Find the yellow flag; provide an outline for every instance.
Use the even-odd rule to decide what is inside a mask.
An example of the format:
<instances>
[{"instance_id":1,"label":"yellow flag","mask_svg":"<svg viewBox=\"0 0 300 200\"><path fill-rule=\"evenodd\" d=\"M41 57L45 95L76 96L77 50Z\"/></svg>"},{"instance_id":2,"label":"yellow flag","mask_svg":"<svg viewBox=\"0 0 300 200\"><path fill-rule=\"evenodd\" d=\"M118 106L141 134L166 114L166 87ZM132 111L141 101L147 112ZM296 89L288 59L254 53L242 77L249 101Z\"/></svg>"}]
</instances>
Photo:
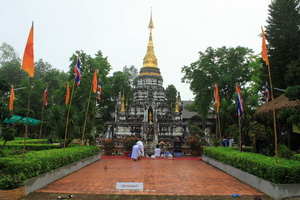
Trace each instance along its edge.
<instances>
[{"instance_id":1,"label":"yellow flag","mask_svg":"<svg viewBox=\"0 0 300 200\"><path fill-rule=\"evenodd\" d=\"M24 70L28 73L31 78L34 76L34 56L33 39L33 24L32 27L31 27L27 42L24 53L23 57L22 68Z\"/></svg>"},{"instance_id":2,"label":"yellow flag","mask_svg":"<svg viewBox=\"0 0 300 200\"><path fill-rule=\"evenodd\" d=\"M9 104L9 110L12 111L13 109L13 102L15 98L14 95L14 87L12 84L11 88L11 92Z\"/></svg>"},{"instance_id":3,"label":"yellow flag","mask_svg":"<svg viewBox=\"0 0 300 200\"><path fill-rule=\"evenodd\" d=\"M98 86L97 75L97 69L95 69L92 83L93 85L93 92L96 93L97 91Z\"/></svg>"},{"instance_id":4,"label":"yellow flag","mask_svg":"<svg viewBox=\"0 0 300 200\"><path fill-rule=\"evenodd\" d=\"M66 94L65 104L67 105L69 103L70 93L70 88L69 83L67 83Z\"/></svg>"},{"instance_id":5,"label":"yellow flag","mask_svg":"<svg viewBox=\"0 0 300 200\"><path fill-rule=\"evenodd\" d=\"M267 66L269 66L268 51L267 49L265 36L263 28L261 28L262 30L262 51L261 55L262 53L262 58L266 63Z\"/></svg>"}]
</instances>

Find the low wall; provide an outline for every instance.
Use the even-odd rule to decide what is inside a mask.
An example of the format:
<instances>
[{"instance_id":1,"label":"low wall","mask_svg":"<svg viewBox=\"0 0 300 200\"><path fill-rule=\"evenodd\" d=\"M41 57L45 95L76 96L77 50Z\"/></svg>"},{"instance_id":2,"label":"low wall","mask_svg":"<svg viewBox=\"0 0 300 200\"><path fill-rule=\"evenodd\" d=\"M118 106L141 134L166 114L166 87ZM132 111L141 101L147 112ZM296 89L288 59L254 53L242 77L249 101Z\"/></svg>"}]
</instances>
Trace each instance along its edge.
<instances>
[{"instance_id":1,"label":"low wall","mask_svg":"<svg viewBox=\"0 0 300 200\"><path fill-rule=\"evenodd\" d=\"M82 160L62 167L55 170L38 176L26 181L25 186L11 190L0 190L0 199L3 200L17 200L23 196L42 188L51 183L61 178L82 168L100 159L102 154L98 154Z\"/></svg>"},{"instance_id":2,"label":"low wall","mask_svg":"<svg viewBox=\"0 0 300 200\"><path fill-rule=\"evenodd\" d=\"M229 165L223 163L211 158L204 155L203 154L202 159L202 160L216 167L225 172L238 179L259 190L277 200L280 200L285 198L294 197L300 197L300 184L274 184L270 182L257 177L253 175L233 167Z\"/></svg>"}]
</instances>

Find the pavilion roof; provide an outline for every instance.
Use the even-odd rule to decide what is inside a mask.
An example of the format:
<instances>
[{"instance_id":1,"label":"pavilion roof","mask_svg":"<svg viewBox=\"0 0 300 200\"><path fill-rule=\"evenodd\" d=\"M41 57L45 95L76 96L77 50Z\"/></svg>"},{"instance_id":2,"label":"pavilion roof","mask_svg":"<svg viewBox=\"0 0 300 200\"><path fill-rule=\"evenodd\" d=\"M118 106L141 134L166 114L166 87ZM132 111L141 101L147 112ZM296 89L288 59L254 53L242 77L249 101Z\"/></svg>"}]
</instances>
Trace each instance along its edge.
<instances>
[{"instance_id":1,"label":"pavilion roof","mask_svg":"<svg viewBox=\"0 0 300 200\"><path fill-rule=\"evenodd\" d=\"M254 116L257 120L257 118L262 119L271 117L272 115L273 110L277 111L282 109L285 108L293 108L300 109L300 103L296 101L291 101L286 97L282 94L282 95L272 101L266 103L257 108L254 114Z\"/></svg>"}]
</instances>

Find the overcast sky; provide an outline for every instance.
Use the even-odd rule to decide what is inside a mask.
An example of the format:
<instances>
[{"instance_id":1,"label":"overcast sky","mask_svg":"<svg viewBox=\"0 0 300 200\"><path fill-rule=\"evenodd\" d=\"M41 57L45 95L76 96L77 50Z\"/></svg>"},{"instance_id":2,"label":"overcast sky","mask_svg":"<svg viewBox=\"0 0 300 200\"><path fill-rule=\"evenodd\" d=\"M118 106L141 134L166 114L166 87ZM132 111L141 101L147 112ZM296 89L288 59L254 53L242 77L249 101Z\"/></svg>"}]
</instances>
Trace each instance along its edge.
<instances>
[{"instance_id":1,"label":"overcast sky","mask_svg":"<svg viewBox=\"0 0 300 200\"><path fill-rule=\"evenodd\" d=\"M205 51L208 46L215 48L224 46L229 47L243 46L253 49L255 53L260 54L261 48L260 27L267 25L268 9L271 0L0 0L0 44L5 42L14 47L17 53L22 58L32 21L34 21L34 45L35 61L41 58L46 62L50 63L54 68L67 71L70 64L69 59L76 50L81 50L92 56L100 49L112 67L112 72L121 71L123 67L133 65L139 70L142 66L147 47L149 35L148 25L152 6L152 16L154 25L153 34L154 49L164 81L164 88L172 83L181 94L182 100L189 100L194 97L187 84L181 82L182 76L181 69L184 65L188 65L198 60L198 51Z\"/></svg>"}]
</instances>

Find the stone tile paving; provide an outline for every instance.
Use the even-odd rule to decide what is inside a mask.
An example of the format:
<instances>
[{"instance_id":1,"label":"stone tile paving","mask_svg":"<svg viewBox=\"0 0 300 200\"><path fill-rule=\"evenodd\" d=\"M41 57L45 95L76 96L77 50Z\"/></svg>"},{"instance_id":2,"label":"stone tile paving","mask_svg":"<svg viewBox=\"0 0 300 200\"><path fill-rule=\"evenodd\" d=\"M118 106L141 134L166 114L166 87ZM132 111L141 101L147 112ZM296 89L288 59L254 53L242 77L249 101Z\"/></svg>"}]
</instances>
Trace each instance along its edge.
<instances>
[{"instance_id":1,"label":"stone tile paving","mask_svg":"<svg viewBox=\"0 0 300 200\"><path fill-rule=\"evenodd\" d=\"M74 195L73 199L85 198L84 194L89 199L138 199L143 196L143 199L179 199L177 200L187 199L191 200L198 199L235 199L229 195L233 194L238 194L244 197L238 199L254 199L253 196L259 196L263 199L271 199L259 191L231 176L200 160L176 160L160 159L154 160L146 159L139 161L133 161L129 159L102 159L94 163L55 182L32 194L30 198L35 199L34 195L45 195L41 199L53 198L57 199L58 194L64 194L63 196L70 194ZM144 191L124 191L116 190L116 182L144 182ZM107 198L104 196L115 195ZM29 196L21 199L28 199Z\"/></svg>"}]
</instances>

